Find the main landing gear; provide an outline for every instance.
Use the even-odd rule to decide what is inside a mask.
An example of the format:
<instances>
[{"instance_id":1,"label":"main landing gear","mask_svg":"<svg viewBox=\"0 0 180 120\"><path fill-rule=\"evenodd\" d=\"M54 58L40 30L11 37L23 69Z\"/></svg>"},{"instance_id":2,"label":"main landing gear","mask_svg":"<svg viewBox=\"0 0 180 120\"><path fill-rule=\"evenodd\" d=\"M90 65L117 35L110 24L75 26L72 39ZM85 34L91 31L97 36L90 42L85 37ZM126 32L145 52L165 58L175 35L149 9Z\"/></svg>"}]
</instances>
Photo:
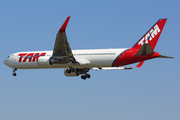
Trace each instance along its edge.
<instances>
[{"instance_id":1,"label":"main landing gear","mask_svg":"<svg viewBox=\"0 0 180 120\"><path fill-rule=\"evenodd\" d=\"M75 72L75 69L71 67L70 66L67 70L66 68L66 72L70 74L71 72Z\"/></svg>"},{"instance_id":2,"label":"main landing gear","mask_svg":"<svg viewBox=\"0 0 180 120\"><path fill-rule=\"evenodd\" d=\"M90 78L91 76L88 74L86 73L90 70L86 68L84 69L76 69L72 67L70 67L66 69L66 73L71 74L72 72L72 75L74 71L75 72L77 76L81 74L85 74L81 76L81 79L86 80L86 78Z\"/></svg>"},{"instance_id":3,"label":"main landing gear","mask_svg":"<svg viewBox=\"0 0 180 120\"><path fill-rule=\"evenodd\" d=\"M75 63L71 62L67 65L69 65L69 67L70 68L66 69L66 72L70 74L71 72L75 72L75 69L72 67L71 66Z\"/></svg>"},{"instance_id":4,"label":"main landing gear","mask_svg":"<svg viewBox=\"0 0 180 120\"><path fill-rule=\"evenodd\" d=\"M86 80L86 78L90 78L91 76L88 74L84 74L86 75L82 75L81 78L81 79Z\"/></svg>"},{"instance_id":5,"label":"main landing gear","mask_svg":"<svg viewBox=\"0 0 180 120\"><path fill-rule=\"evenodd\" d=\"M17 68L14 68L12 75L15 76L18 74L14 73L17 71Z\"/></svg>"},{"instance_id":6,"label":"main landing gear","mask_svg":"<svg viewBox=\"0 0 180 120\"><path fill-rule=\"evenodd\" d=\"M70 68L66 68L65 71L65 75L68 76L77 76L81 75L81 79L86 80L86 78L90 78L91 76L88 74L86 73L89 72L90 68L74 68L70 66L68 67Z\"/></svg>"}]
</instances>

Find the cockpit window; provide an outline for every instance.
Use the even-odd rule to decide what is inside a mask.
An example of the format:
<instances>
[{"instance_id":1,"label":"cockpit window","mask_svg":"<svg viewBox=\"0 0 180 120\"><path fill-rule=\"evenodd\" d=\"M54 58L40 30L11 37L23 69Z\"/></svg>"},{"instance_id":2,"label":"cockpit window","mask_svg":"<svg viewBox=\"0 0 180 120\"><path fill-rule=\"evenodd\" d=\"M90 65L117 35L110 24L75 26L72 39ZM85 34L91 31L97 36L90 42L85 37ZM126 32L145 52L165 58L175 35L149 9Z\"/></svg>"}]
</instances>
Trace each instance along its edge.
<instances>
[{"instance_id":1,"label":"cockpit window","mask_svg":"<svg viewBox=\"0 0 180 120\"><path fill-rule=\"evenodd\" d=\"M9 58L11 56L6 57Z\"/></svg>"}]
</instances>

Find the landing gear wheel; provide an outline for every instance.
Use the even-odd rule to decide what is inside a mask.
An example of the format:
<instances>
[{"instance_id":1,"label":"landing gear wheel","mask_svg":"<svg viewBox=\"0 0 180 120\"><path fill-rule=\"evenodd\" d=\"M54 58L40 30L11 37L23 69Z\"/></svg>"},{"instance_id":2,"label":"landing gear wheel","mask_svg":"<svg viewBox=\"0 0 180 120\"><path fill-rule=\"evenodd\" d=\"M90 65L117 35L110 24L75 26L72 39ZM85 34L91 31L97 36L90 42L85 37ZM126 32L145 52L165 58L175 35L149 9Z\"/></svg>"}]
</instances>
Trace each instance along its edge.
<instances>
[{"instance_id":1,"label":"landing gear wheel","mask_svg":"<svg viewBox=\"0 0 180 120\"><path fill-rule=\"evenodd\" d=\"M14 68L13 71L12 75L14 76L18 75L15 73L17 70L17 68Z\"/></svg>"},{"instance_id":2,"label":"landing gear wheel","mask_svg":"<svg viewBox=\"0 0 180 120\"><path fill-rule=\"evenodd\" d=\"M70 75L71 71L70 69L66 69L66 73L69 73Z\"/></svg>"},{"instance_id":3,"label":"landing gear wheel","mask_svg":"<svg viewBox=\"0 0 180 120\"><path fill-rule=\"evenodd\" d=\"M14 73L11 75L15 76L18 74Z\"/></svg>"},{"instance_id":4,"label":"landing gear wheel","mask_svg":"<svg viewBox=\"0 0 180 120\"><path fill-rule=\"evenodd\" d=\"M71 67L71 69L70 67L71 72L75 72L75 69Z\"/></svg>"},{"instance_id":5,"label":"landing gear wheel","mask_svg":"<svg viewBox=\"0 0 180 120\"><path fill-rule=\"evenodd\" d=\"M91 76L89 74L85 74L86 79L87 78L90 78Z\"/></svg>"},{"instance_id":6,"label":"landing gear wheel","mask_svg":"<svg viewBox=\"0 0 180 120\"><path fill-rule=\"evenodd\" d=\"M85 80L87 78L85 77L87 76L83 75L82 74L81 79Z\"/></svg>"}]
</instances>

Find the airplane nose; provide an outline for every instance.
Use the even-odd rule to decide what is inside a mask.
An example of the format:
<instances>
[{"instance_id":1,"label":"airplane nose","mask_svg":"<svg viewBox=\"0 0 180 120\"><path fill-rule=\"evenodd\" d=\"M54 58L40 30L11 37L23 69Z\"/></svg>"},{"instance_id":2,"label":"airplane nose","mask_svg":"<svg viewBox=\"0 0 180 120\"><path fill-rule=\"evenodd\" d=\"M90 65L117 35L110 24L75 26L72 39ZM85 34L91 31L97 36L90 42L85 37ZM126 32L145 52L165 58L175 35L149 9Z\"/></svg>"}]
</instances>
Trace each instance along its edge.
<instances>
[{"instance_id":1,"label":"airplane nose","mask_svg":"<svg viewBox=\"0 0 180 120\"><path fill-rule=\"evenodd\" d=\"M4 61L4 64L8 66L8 60L6 58Z\"/></svg>"}]
</instances>

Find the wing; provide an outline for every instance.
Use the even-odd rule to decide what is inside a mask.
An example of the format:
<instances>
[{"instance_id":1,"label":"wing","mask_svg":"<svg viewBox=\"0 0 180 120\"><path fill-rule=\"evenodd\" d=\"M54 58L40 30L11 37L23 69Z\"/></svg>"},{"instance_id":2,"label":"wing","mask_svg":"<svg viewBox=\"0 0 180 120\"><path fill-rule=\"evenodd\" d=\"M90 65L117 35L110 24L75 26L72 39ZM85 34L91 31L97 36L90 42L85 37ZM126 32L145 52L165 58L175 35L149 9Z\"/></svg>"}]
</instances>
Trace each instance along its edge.
<instances>
[{"instance_id":1,"label":"wing","mask_svg":"<svg viewBox=\"0 0 180 120\"><path fill-rule=\"evenodd\" d=\"M66 36L65 30L70 18L70 16L69 16L61 27L58 32L56 36L56 38L53 51L52 57L53 59L57 59L63 61L60 63L63 63L76 62L76 61L73 55L69 44Z\"/></svg>"}]
</instances>

